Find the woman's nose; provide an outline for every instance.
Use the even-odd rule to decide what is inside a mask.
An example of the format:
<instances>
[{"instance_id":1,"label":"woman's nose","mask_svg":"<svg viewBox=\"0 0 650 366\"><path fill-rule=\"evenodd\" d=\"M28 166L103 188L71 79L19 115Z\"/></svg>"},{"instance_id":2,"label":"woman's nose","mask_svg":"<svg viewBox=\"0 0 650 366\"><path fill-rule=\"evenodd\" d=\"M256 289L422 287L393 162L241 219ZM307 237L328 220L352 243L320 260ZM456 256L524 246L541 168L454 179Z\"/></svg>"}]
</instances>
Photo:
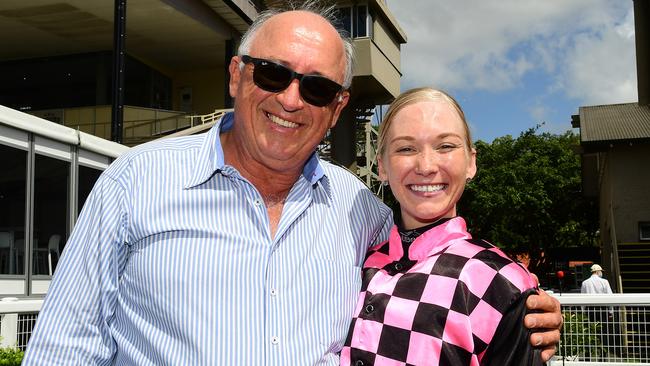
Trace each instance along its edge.
<instances>
[{"instance_id":1,"label":"woman's nose","mask_svg":"<svg viewBox=\"0 0 650 366\"><path fill-rule=\"evenodd\" d=\"M419 154L416 166L415 173L422 175L428 175L437 172L438 168L437 157L435 156L435 152L425 151Z\"/></svg>"}]
</instances>

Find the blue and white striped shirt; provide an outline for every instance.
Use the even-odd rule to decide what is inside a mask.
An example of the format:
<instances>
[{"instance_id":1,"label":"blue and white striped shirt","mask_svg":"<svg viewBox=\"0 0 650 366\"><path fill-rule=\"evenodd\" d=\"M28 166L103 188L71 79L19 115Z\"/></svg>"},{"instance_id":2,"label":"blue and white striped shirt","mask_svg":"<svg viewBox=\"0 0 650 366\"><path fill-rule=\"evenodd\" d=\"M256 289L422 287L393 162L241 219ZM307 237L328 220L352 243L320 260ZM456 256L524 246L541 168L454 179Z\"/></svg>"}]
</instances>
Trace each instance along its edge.
<instances>
[{"instance_id":1,"label":"blue and white striped shirt","mask_svg":"<svg viewBox=\"0 0 650 366\"><path fill-rule=\"evenodd\" d=\"M88 199L61 258L25 356L24 365L333 365L338 364L338 354L345 340L361 282L360 269L368 246L385 239L392 224L390 210L372 195L356 177L342 169L312 156L287 197L275 237L271 237L266 208L258 191L231 166L225 165L218 132L233 127L230 115L206 134L158 141L136 147L114 162L101 176Z\"/></svg>"}]
</instances>

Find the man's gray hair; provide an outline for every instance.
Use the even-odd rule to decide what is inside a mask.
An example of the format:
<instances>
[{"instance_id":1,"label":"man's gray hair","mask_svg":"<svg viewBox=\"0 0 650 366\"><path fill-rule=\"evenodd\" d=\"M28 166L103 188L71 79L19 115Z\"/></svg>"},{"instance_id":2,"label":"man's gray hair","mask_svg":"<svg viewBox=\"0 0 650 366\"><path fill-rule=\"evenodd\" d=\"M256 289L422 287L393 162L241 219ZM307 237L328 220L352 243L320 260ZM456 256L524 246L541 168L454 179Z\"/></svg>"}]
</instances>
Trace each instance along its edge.
<instances>
[{"instance_id":1,"label":"man's gray hair","mask_svg":"<svg viewBox=\"0 0 650 366\"><path fill-rule=\"evenodd\" d=\"M354 62L354 47L351 39L345 30L340 29L337 25L337 10L334 4L329 4L325 1L308 0L300 2L290 1L286 1L283 6L273 7L259 13L255 20L241 38L241 42L238 49L238 55L240 56L249 54L252 43L257 33L264 23L274 16L289 11L305 11L313 13L320 16L330 23L337 31L339 35L344 49L345 61L345 72L342 86L347 89L351 86ZM243 67L242 63L239 67Z\"/></svg>"}]
</instances>

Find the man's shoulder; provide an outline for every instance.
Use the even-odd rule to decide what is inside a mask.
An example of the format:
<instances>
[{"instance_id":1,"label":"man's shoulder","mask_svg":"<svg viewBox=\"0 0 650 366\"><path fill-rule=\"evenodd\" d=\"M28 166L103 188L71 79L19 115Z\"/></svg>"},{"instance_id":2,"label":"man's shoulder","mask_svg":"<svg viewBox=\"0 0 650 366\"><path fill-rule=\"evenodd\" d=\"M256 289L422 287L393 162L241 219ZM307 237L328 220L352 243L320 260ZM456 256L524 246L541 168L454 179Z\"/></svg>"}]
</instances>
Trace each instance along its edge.
<instances>
[{"instance_id":1,"label":"man's shoulder","mask_svg":"<svg viewBox=\"0 0 650 366\"><path fill-rule=\"evenodd\" d=\"M191 161L203 144L205 137L201 135L193 135L174 138L166 138L154 140L134 147L129 150L116 159L106 171L106 174L116 176L121 174L127 169L136 165L141 169L161 165L170 165L173 161L184 160Z\"/></svg>"},{"instance_id":2,"label":"man's shoulder","mask_svg":"<svg viewBox=\"0 0 650 366\"><path fill-rule=\"evenodd\" d=\"M329 162L321 160L321 165L329 183L328 185L331 192L332 198L336 205L342 205L351 211L359 211L359 214L363 214L367 216L372 212L380 211L383 217L390 215L390 208L383 203L365 184L358 176L354 174L348 169L342 166Z\"/></svg>"},{"instance_id":3,"label":"man's shoulder","mask_svg":"<svg viewBox=\"0 0 650 366\"><path fill-rule=\"evenodd\" d=\"M339 189L340 184L343 184L348 187L352 187L356 189L371 192L362 180L355 174L350 170L344 166L331 162L321 159L320 162L326 175L331 181L336 182L335 188Z\"/></svg>"}]
</instances>

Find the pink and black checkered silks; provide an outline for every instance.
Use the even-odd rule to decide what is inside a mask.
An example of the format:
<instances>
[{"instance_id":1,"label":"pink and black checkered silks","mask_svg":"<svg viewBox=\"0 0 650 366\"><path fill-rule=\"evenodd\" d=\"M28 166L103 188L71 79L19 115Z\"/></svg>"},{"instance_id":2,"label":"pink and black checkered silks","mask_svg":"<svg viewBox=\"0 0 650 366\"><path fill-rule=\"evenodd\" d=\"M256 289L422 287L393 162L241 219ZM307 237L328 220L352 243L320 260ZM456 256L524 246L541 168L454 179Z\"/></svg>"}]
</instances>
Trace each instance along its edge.
<instances>
[{"instance_id":1,"label":"pink and black checkered silks","mask_svg":"<svg viewBox=\"0 0 650 366\"><path fill-rule=\"evenodd\" d=\"M472 239L462 218L457 216L434 227L419 236L410 246L406 257L397 227L392 228L389 240L370 249L364 264L362 289L341 357L341 365L508 365L528 365L541 364L539 353L531 348L523 322L526 296L535 291L536 285L526 269L506 256L503 252L486 241Z\"/></svg>"}]
</instances>

